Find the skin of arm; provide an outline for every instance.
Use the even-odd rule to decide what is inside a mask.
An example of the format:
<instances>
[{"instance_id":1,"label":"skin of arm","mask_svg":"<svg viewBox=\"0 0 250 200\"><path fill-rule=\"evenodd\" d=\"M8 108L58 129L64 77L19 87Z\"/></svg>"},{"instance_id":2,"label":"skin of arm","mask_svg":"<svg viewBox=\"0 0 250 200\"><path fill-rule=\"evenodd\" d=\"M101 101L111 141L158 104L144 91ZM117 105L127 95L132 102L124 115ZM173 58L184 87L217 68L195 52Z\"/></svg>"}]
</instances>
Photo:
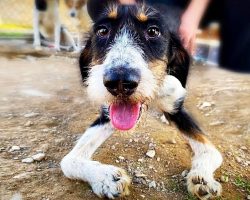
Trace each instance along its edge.
<instances>
[{"instance_id":1,"label":"skin of arm","mask_svg":"<svg viewBox=\"0 0 250 200\"><path fill-rule=\"evenodd\" d=\"M181 23L179 29L179 31L180 37L184 46L189 52L190 54L194 54L195 48L195 43L196 33L198 29L199 24L210 1L211 0L192 0L186 10L183 14L181 18Z\"/></svg>"}]
</instances>

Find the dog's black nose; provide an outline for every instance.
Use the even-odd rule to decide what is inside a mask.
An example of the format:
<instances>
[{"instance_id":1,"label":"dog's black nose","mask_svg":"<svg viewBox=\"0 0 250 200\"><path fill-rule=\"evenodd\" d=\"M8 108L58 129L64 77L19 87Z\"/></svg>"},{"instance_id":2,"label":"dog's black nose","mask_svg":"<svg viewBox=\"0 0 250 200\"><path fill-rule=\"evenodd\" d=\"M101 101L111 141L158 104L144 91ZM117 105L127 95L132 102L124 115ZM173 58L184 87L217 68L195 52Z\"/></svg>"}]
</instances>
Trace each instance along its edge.
<instances>
[{"instance_id":1,"label":"dog's black nose","mask_svg":"<svg viewBox=\"0 0 250 200\"><path fill-rule=\"evenodd\" d=\"M133 94L135 91L139 83L140 79L140 73L139 71L135 69L131 69L123 67L119 67L121 68L114 68L109 70L105 72L103 82L105 86L110 93L115 96L121 95L125 96L129 96Z\"/></svg>"},{"instance_id":2,"label":"dog's black nose","mask_svg":"<svg viewBox=\"0 0 250 200\"><path fill-rule=\"evenodd\" d=\"M73 12L71 13L70 14L71 17L75 17L77 15Z\"/></svg>"}]
</instances>

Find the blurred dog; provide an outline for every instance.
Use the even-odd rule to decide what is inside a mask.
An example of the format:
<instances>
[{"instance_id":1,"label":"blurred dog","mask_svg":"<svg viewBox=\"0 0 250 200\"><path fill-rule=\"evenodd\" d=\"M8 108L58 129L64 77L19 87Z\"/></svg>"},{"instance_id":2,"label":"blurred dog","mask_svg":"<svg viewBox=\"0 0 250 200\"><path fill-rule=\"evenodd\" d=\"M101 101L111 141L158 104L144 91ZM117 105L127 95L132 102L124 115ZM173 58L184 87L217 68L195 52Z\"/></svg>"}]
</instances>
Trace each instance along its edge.
<instances>
[{"instance_id":1,"label":"blurred dog","mask_svg":"<svg viewBox=\"0 0 250 200\"><path fill-rule=\"evenodd\" d=\"M72 37L65 27L63 27L60 21L59 16L59 0L35 0L34 11L34 19L33 23L34 35L34 46L36 47L40 47L42 43L46 46L53 46L58 52L62 49L64 49L68 50L71 48L75 49L73 50L78 50L77 49L76 45ZM41 39L45 39L43 43Z\"/></svg>"},{"instance_id":2,"label":"blurred dog","mask_svg":"<svg viewBox=\"0 0 250 200\"><path fill-rule=\"evenodd\" d=\"M81 34L86 31L89 30L90 26L90 20L85 4L86 6L86 0L65 0L65 3L68 9L68 14L72 20L73 23L76 29L78 34L77 43L78 50L82 49L81 48Z\"/></svg>"},{"instance_id":3,"label":"blurred dog","mask_svg":"<svg viewBox=\"0 0 250 200\"><path fill-rule=\"evenodd\" d=\"M150 105L157 106L169 120L175 123L189 143L194 153L191 168L187 178L187 187L188 191L204 200L221 195L221 184L214 179L214 171L222 164L222 156L216 148L207 138L201 129L184 108L184 101L186 93L185 87L189 71L190 57L180 41L177 33L179 21L172 13L178 13L173 8L155 7L150 6L139 0L135 5L121 5L118 0L88 0L88 11L94 23L85 47L81 53L79 61L83 81L87 83L87 91L91 100L97 102L101 107L100 116L85 132L71 152L64 157L61 163L62 170L66 177L87 181L91 186L94 193L101 197L113 198L128 195L129 191L130 179L124 170L115 166L93 161L91 157L100 145L111 136L114 130L128 130L135 127L141 115L142 110Z\"/></svg>"}]
</instances>

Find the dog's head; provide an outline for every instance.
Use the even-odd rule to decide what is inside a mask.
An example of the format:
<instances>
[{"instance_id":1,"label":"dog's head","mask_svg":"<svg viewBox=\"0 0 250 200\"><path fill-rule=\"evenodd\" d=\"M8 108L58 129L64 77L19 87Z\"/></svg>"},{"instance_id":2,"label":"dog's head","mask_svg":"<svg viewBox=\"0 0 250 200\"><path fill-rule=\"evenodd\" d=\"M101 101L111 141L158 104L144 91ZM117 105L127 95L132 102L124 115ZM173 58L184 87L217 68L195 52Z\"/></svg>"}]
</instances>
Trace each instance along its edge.
<instances>
[{"instance_id":1,"label":"dog's head","mask_svg":"<svg viewBox=\"0 0 250 200\"><path fill-rule=\"evenodd\" d=\"M157 10L140 2L135 5L122 5L114 1L102 1L107 2L96 6L94 12L90 10L89 13L94 23L85 47L81 54L79 62L82 76L84 81L86 81L88 94L91 99L100 103L109 105L109 112L111 121L114 127L121 130L127 130L133 127L139 118L142 105L147 104L155 98L157 98L159 90L167 73L173 74L178 73L178 78L184 86L187 74L178 72L183 66L189 66L189 57L179 41L169 30L165 19Z\"/></svg>"},{"instance_id":2,"label":"dog's head","mask_svg":"<svg viewBox=\"0 0 250 200\"><path fill-rule=\"evenodd\" d=\"M69 10L69 16L74 18L77 17L78 17L78 16L82 10L82 9L85 5L86 4L86 0L65 0L65 3L67 7Z\"/></svg>"}]
</instances>

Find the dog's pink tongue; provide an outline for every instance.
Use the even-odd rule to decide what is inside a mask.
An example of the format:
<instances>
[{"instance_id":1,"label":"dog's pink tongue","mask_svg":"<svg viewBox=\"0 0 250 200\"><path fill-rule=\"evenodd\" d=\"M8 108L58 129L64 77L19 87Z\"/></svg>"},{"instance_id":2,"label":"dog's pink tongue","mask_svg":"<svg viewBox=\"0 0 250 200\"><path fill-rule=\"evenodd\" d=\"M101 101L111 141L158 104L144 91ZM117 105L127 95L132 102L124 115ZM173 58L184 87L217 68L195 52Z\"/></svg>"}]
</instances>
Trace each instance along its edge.
<instances>
[{"instance_id":1,"label":"dog's pink tongue","mask_svg":"<svg viewBox=\"0 0 250 200\"><path fill-rule=\"evenodd\" d=\"M139 117L140 111L140 107L141 107L140 103L134 104L126 102L121 102L123 103L115 103L111 104L110 109L110 115L111 121L113 125L116 129L123 130L128 130L134 127Z\"/></svg>"}]
</instances>

